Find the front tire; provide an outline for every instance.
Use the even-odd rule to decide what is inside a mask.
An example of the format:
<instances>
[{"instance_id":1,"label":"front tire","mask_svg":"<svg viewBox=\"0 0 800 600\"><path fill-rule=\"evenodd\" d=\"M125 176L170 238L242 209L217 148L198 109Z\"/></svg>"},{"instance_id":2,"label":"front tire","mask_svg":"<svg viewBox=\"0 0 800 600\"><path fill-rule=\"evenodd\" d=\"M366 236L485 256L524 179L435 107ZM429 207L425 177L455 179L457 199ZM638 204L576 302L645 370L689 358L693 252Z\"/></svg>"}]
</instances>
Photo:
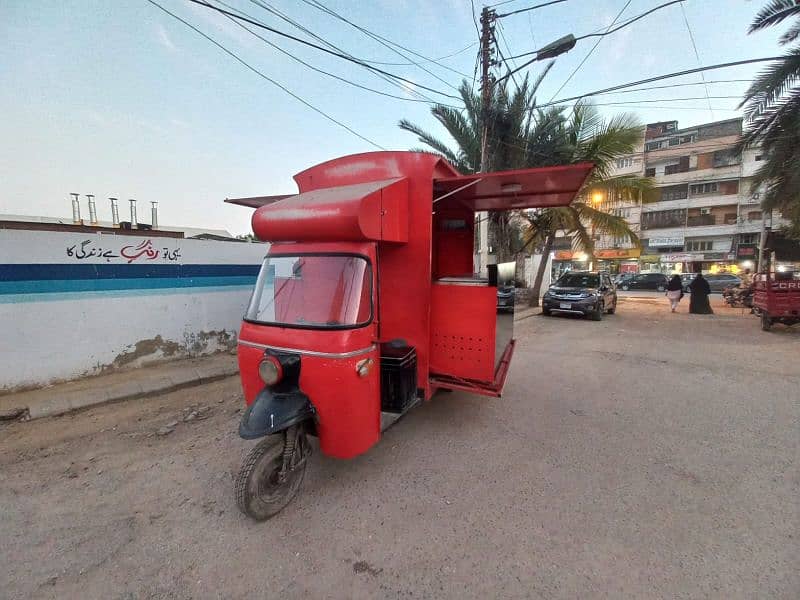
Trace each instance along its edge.
<instances>
[{"instance_id":1,"label":"front tire","mask_svg":"<svg viewBox=\"0 0 800 600\"><path fill-rule=\"evenodd\" d=\"M238 507L244 514L257 521L267 520L279 512L295 497L304 478L307 462L304 457L285 476L281 482L279 475L283 462L283 454L288 435L294 435L294 426L286 432L267 437L252 449L245 458L235 481L236 499ZM303 450L307 444L305 434L301 432L296 439L303 439L298 445L297 452Z\"/></svg>"},{"instance_id":2,"label":"front tire","mask_svg":"<svg viewBox=\"0 0 800 600\"><path fill-rule=\"evenodd\" d=\"M667 288L663 285L658 285L657 287L657 291L660 292L664 292L666 289Z\"/></svg>"},{"instance_id":3,"label":"front tire","mask_svg":"<svg viewBox=\"0 0 800 600\"><path fill-rule=\"evenodd\" d=\"M549 309L544 309L543 307L542 311L542 315L547 316L551 316L552 314L551 310Z\"/></svg>"},{"instance_id":4,"label":"front tire","mask_svg":"<svg viewBox=\"0 0 800 600\"><path fill-rule=\"evenodd\" d=\"M591 314L591 319L594 321L601 321L603 317L604 308L603 304L599 302L595 310Z\"/></svg>"},{"instance_id":5,"label":"front tire","mask_svg":"<svg viewBox=\"0 0 800 600\"><path fill-rule=\"evenodd\" d=\"M770 317L766 313L762 312L761 317L761 329L764 331L769 331L772 325L772 321Z\"/></svg>"},{"instance_id":6,"label":"front tire","mask_svg":"<svg viewBox=\"0 0 800 600\"><path fill-rule=\"evenodd\" d=\"M630 286L626 285L622 285L621 288L624 291L628 291L630 288Z\"/></svg>"}]
</instances>

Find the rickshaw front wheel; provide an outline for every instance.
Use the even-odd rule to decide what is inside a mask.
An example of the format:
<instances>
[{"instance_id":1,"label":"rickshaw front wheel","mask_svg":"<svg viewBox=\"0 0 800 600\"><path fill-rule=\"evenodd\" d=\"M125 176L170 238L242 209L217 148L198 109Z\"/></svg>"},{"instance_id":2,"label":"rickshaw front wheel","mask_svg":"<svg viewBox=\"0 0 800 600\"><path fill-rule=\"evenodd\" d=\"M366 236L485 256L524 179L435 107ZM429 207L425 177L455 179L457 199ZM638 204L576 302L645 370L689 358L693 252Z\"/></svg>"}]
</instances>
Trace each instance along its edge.
<instances>
[{"instance_id":1,"label":"rickshaw front wheel","mask_svg":"<svg viewBox=\"0 0 800 600\"><path fill-rule=\"evenodd\" d=\"M766 312L761 312L761 329L764 331L769 331L773 322Z\"/></svg>"},{"instance_id":2,"label":"rickshaw front wheel","mask_svg":"<svg viewBox=\"0 0 800 600\"><path fill-rule=\"evenodd\" d=\"M304 477L309 450L304 431L296 425L281 433L267 437L252 449L245 458L236 479L235 484L237 505L242 512L256 521L267 520L284 508L296 495ZM287 457L287 441L290 445Z\"/></svg>"}]
</instances>

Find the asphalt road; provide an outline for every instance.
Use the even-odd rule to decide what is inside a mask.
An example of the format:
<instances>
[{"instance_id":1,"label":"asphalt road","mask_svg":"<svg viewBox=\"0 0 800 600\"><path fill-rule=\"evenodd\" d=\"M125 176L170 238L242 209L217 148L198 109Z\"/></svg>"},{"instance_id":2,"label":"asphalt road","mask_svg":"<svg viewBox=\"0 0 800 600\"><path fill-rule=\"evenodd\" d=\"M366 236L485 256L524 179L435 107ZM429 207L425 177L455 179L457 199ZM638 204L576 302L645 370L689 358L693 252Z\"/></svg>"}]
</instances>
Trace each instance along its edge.
<instances>
[{"instance_id":1,"label":"asphalt road","mask_svg":"<svg viewBox=\"0 0 800 600\"><path fill-rule=\"evenodd\" d=\"M0 591L3 598L655 598L797 598L800 587L800 468L800 375L797 368L800 330L760 331L756 318L727 309L711 317L669 313L662 296L624 297L617 313L598 323L576 318L517 315L518 347L503 399L486 399L458 393L437 396L392 427L368 454L346 463L313 454L301 495L275 519L259 524L247 520L235 508L231 479L250 444L235 435L241 402L236 378L157 397L97 408L66 417L0 425ZM158 428L177 420L173 434L155 435Z\"/></svg>"}]
</instances>

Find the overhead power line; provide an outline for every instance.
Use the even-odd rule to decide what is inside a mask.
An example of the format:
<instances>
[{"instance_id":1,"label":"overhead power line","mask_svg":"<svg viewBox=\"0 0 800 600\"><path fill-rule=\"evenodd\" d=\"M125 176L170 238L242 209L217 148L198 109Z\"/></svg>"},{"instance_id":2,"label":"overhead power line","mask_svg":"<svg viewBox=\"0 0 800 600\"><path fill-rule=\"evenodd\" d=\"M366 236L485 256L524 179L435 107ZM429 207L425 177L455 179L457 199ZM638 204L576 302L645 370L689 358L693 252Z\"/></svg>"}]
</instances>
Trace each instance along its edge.
<instances>
[{"instance_id":1,"label":"overhead power line","mask_svg":"<svg viewBox=\"0 0 800 600\"><path fill-rule=\"evenodd\" d=\"M666 89L680 87L685 87L703 85L737 83L749 83L752 81L748 79L730 79L726 80L714 80L699 82L690 82L673 84L658 86L650 86L623 90L616 92L605 92L608 94L620 94L633 93L643 91L650 91L658 89Z\"/></svg>"},{"instance_id":2,"label":"overhead power line","mask_svg":"<svg viewBox=\"0 0 800 600\"><path fill-rule=\"evenodd\" d=\"M614 25L618 19L619 15L615 19L610 26L588 34L585 34L575 38L578 41L592 37L604 37L612 34L626 27L652 13L676 3L682 2L686 0L673 0L655 7L646 12L633 17L621 23L612 29L609 28ZM516 59L537 54L542 48L510 57L512 59ZM619 14L621 14L630 3L628 3Z\"/></svg>"},{"instance_id":3,"label":"overhead power line","mask_svg":"<svg viewBox=\"0 0 800 600\"><path fill-rule=\"evenodd\" d=\"M453 52L434 59L434 58L426 59L422 59L418 62L424 62L437 63L442 60L448 59L458 55L476 46L480 42L472 42L466 46ZM361 60L368 63L389 66L412 66L416 63L410 62L388 62L366 59L362 58ZM456 71L457 73L461 74L461 72Z\"/></svg>"},{"instance_id":4,"label":"overhead power line","mask_svg":"<svg viewBox=\"0 0 800 600\"><path fill-rule=\"evenodd\" d=\"M366 68L428 91L457 100L461 98L423 85L368 64L359 59L347 55L340 52L334 51L319 45L276 29L267 25L241 15L213 5L203 0L188 0L191 2L232 17L286 38L342 59L359 65Z\"/></svg>"},{"instance_id":5,"label":"overhead power line","mask_svg":"<svg viewBox=\"0 0 800 600\"><path fill-rule=\"evenodd\" d=\"M706 71L762 62L786 60L783 56L757 58L716 64L657 76L594 91L575 96L547 102L538 106L540 108L569 102L618 90L645 84L666 79L683 76Z\"/></svg>"},{"instance_id":6,"label":"overhead power line","mask_svg":"<svg viewBox=\"0 0 800 600\"><path fill-rule=\"evenodd\" d=\"M432 100L400 96L365 86L319 68L293 55L276 44L265 38L254 31L244 24L230 16L223 15L233 23L246 31L266 44L299 63L314 71L325 75L357 88L380 95L404 101L428 103L429 104L441 104ZM217 0L222 5L231 8L229 5Z\"/></svg>"},{"instance_id":7,"label":"overhead power line","mask_svg":"<svg viewBox=\"0 0 800 600\"><path fill-rule=\"evenodd\" d=\"M502 14L498 14L497 17L501 18L537 9L564 2L568 0L552 0L547 2ZM501 2L497 4L493 5L493 7L499 6L507 3L514 0L508 0L505 2Z\"/></svg>"},{"instance_id":8,"label":"overhead power line","mask_svg":"<svg viewBox=\"0 0 800 600\"><path fill-rule=\"evenodd\" d=\"M288 94L301 103L315 112L364 141L377 148L383 150L387 149L364 136L345 124L310 103L284 86L268 76L242 59L236 54L181 17L162 6L154 0L147 0L148 2L185 25L216 46L248 69Z\"/></svg>"},{"instance_id":9,"label":"overhead power line","mask_svg":"<svg viewBox=\"0 0 800 600\"><path fill-rule=\"evenodd\" d=\"M567 78L550 98L552 100L571 80L582 67L593 53L598 46L602 41L604 36L616 31L611 29L625 11L631 4L632 0L627 0L626 4L623 6L607 29L605 33L600 34L596 34L600 36L597 41L581 61L573 70ZM576 38L576 40L588 37L588 35L581 38Z\"/></svg>"},{"instance_id":10,"label":"overhead power line","mask_svg":"<svg viewBox=\"0 0 800 600\"><path fill-rule=\"evenodd\" d=\"M430 75L451 88L457 90L457 88L424 67L418 62L414 61L404 54L395 49L399 48L418 57L464 77L468 77L468 75L461 72L430 58L369 30L355 23L328 7L319 0L301 0L306 4L324 12L360 31L366 35L407 60Z\"/></svg>"},{"instance_id":11,"label":"overhead power line","mask_svg":"<svg viewBox=\"0 0 800 600\"><path fill-rule=\"evenodd\" d=\"M681 4L681 10L684 22L687 29L698 65L702 64L692 30L687 17L685 9L683 4ZM711 107L711 103L709 98L708 102L709 110L713 121L714 118L713 110ZM701 71L700 76L701 80L705 83L705 76ZM707 99L709 94L707 85L705 87L705 91Z\"/></svg>"},{"instance_id":12,"label":"overhead power line","mask_svg":"<svg viewBox=\"0 0 800 600\"><path fill-rule=\"evenodd\" d=\"M350 53L337 46L269 4L260 0L249 0L255 5L270 13L329 48L352 58L356 58ZM370 69L366 69L367 72L391 85L396 87L418 98L431 102L437 102L416 89L411 89L399 81L383 74ZM241 10L237 12L244 14ZM250 15L244 15L251 18Z\"/></svg>"}]
</instances>

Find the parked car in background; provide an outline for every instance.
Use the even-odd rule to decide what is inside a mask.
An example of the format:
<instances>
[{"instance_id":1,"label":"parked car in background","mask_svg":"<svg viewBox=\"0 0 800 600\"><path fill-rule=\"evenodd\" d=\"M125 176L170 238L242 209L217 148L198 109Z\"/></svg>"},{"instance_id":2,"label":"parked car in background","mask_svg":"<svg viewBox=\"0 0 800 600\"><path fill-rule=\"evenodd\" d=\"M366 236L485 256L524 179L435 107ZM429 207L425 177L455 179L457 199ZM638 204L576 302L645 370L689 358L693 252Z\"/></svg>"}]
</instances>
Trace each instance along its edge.
<instances>
[{"instance_id":1,"label":"parked car in background","mask_svg":"<svg viewBox=\"0 0 800 600\"><path fill-rule=\"evenodd\" d=\"M594 320L601 320L604 312L612 314L616 311L617 301L616 289L608 273L592 271L571 271L564 274L545 292L542 302L542 314L548 316L555 312L578 314L589 316Z\"/></svg>"},{"instance_id":2,"label":"parked car in background","mask_svg":"<svg viewBox=\"0 0 800 600\"><path fill-rule=\"evenodd\" d=\"M497 287L497 303L496 307L498 312L513 312L515 301L515 289L513 285L506 285Z\"/></svg>"},{"instance_id":3,"label":"parked car in background","mask_svg":"<svg viewBox=\"0 0 800 600\"><path fill-rule=\"evenodd\" d=\"M696 276L696 273L681 273L680 276L684 292L689 292L689 286Z\"/></svg>"},{"instance_id":4,"label":"parked car in background","mask_svg":"<svg viewBox=\"0 0 800 600\"><path fill-rule=\"evenodd\" d=\"M721 273L717 274L703 275L708 282L712 293L721 293L726 289L730 287L738 287L741 283L741 279L733 274L725 273Z\"/></svg>"},{"instance_id":5,"label":"parked car in background","mask_svg":"<svg viewBox=\"0 0 800 600\"><path fill-rule=\"evenodd\" d=\"M623 290L650 290L665 291L667 286L668 280L666 275L659 273L642 273L622 282L619 287Z\"/></svg>"},{"instance_id":6,"label":"parked car in background","mask_svg":"<svg viewBox=\"0 0 800 600\"><path fill-rule=\"evenodd\" d=\"M623 282L627 280L631 279L637 274L633 273L621 273L616 275L613 279L614 284L619 288Z\"/></svg>"}]
</instances>

